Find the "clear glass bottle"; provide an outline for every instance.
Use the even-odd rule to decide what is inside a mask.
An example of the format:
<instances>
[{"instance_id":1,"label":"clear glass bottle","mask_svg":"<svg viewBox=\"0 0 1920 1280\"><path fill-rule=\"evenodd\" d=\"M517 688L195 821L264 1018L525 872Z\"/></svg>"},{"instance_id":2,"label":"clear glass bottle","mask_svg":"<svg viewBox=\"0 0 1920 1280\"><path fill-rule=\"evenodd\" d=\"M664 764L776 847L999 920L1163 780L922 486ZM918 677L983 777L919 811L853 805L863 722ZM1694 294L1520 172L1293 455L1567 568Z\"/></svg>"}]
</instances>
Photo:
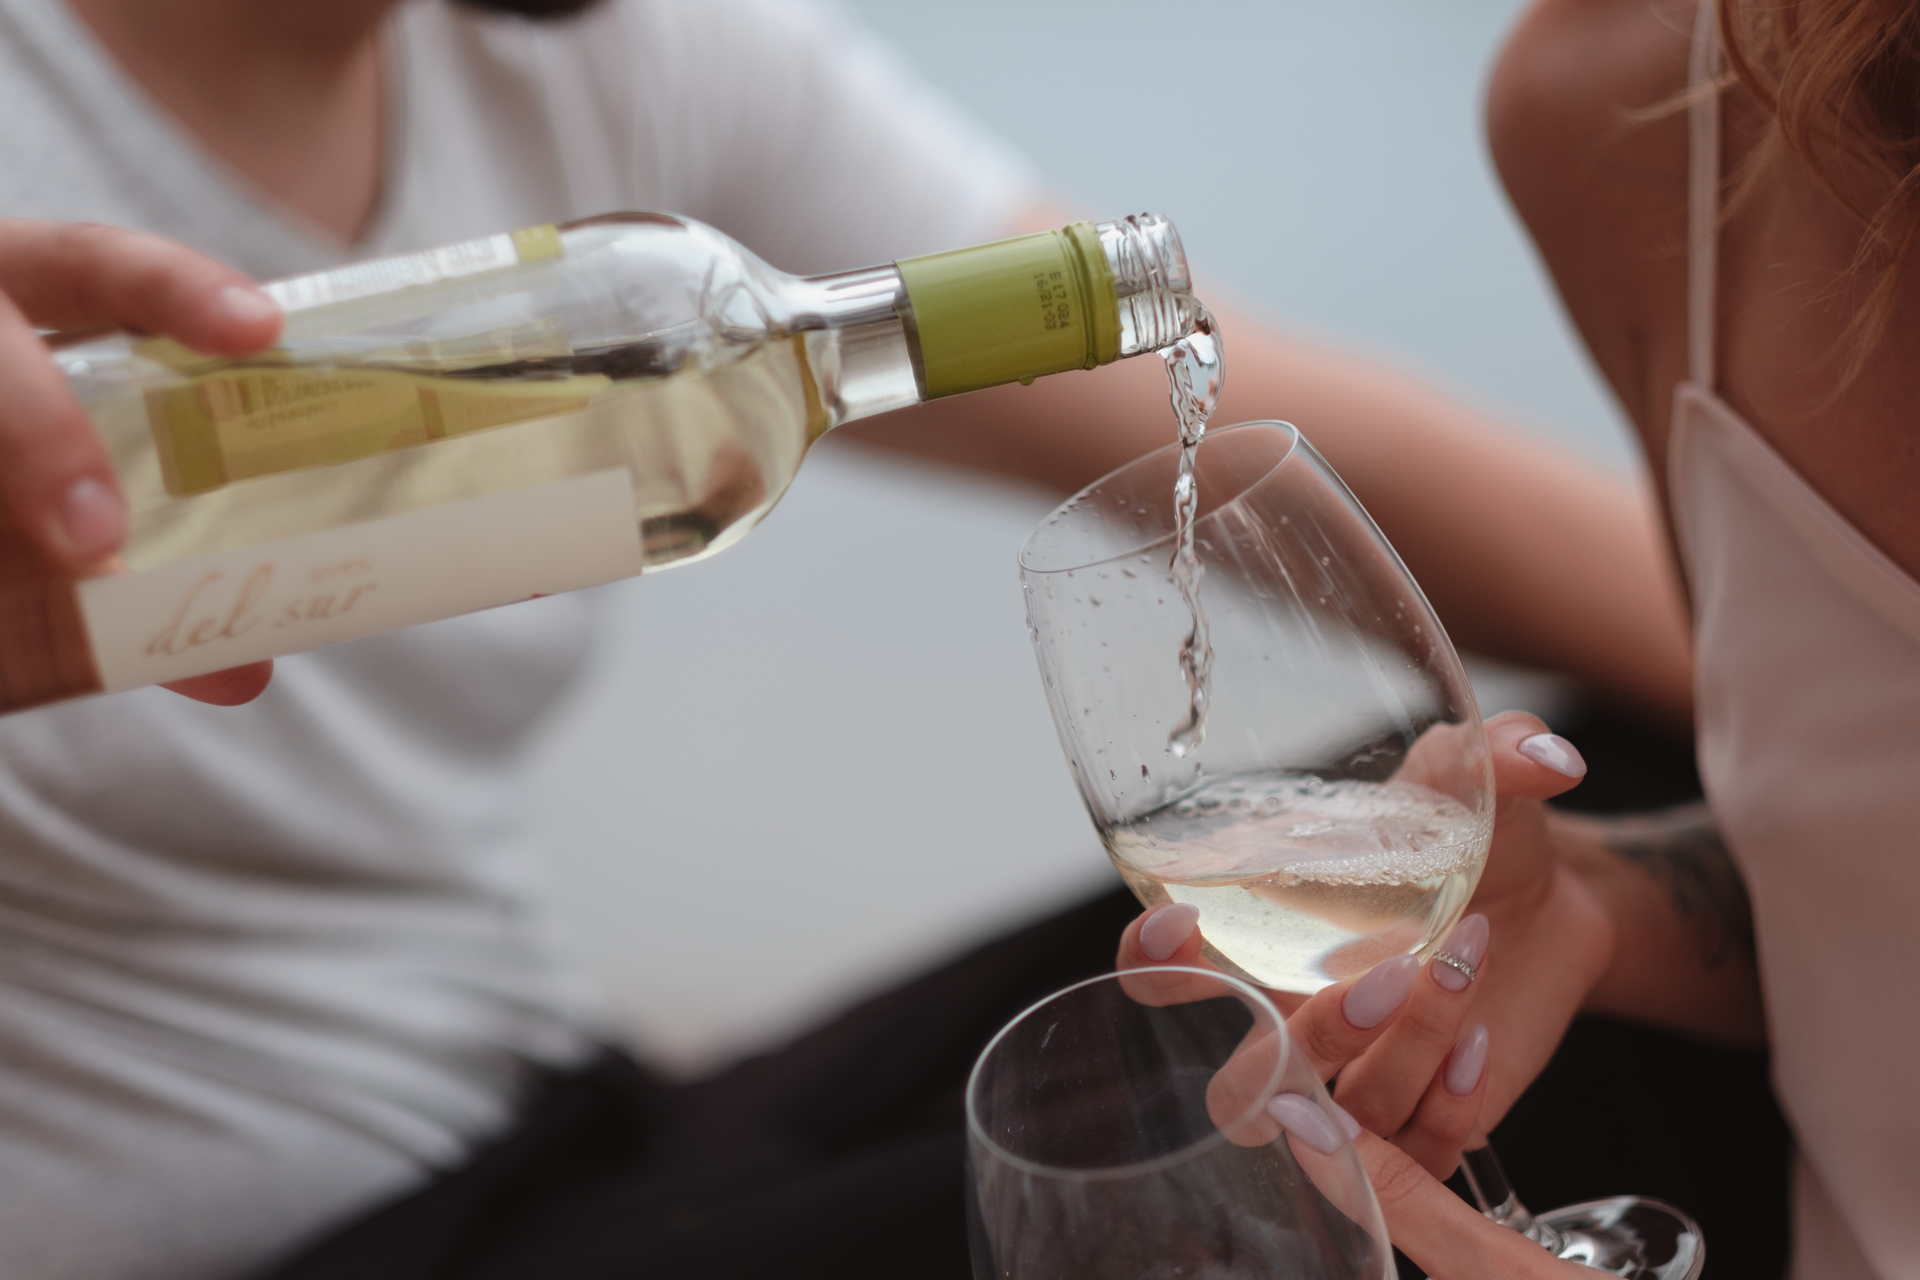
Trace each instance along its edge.
<instances>
[{"instance_id":1,"label":"clear glass bottle","mask_svg":"<svg viewBox=\"0 0 1920 1280\"><path fill-rule=\"evenodd\" d=\"M132 531L117 571L81 581L0 581L0 711L191 675L410 624L690 562L737 542L782 495L810 444L834 426L932 398L1104 363L1170 345L1190 331L1199 312L1175 229L1154 214L1087 224L862 270L805 278L777 271L708 226L663 214L618 214L494 237L270 285L290 314L278 347L239 361L205 358L167 341L116 336L63 347L55 356L113 452L132 511Z\"/></svg>"}]
</instances>

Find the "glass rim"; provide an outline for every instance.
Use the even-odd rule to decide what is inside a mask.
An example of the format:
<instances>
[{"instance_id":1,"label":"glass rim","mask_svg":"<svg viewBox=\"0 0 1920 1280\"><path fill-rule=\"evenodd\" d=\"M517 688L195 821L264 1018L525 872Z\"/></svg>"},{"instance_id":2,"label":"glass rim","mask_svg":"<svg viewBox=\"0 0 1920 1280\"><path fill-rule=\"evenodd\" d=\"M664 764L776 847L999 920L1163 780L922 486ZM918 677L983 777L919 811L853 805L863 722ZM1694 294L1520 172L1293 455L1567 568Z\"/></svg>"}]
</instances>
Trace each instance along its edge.
<instances>
[{"instance_id":1,"label":"glass rim","mask_svg":"<svg viewBox=\"0 0 1920 1280\"><path fill-rule=\"evenodd\" d=\"M1170 531L1113 554L1071 564L1040 567L1031 561L1035 541L1056 519L1122 474L1177 452L1183 447L1177 440L1129 460L1086 485L1052 509L1023 541L1017 560L1022 575L1041 576L1077 572L1136 557L1164 547L1170 551L1176 535ZM1279 419L1255 419L1207 429L1207 441L1252 428L1277 428L1289 434L1288 442L1268 467L1242 485L1232 496L1221 501L1196 520L1196 531L1236 504L1296 456L1305 440L1297 426Z\"/></svg>"},{"instance_id":2,"label":"glass rim","mask_svg":"<svg viewBox=\"0 0 1920 1280\"><path fill-rule=\"evenodd\" d=\"M1222 1129L1254 1120L1278 1092L1294 1052L1284 1016L1270 998L1252 983L1216 970L1176 965L1152 965L1094 975L1041 997L1005 1023L979 1052L968 1076L964 1095L968 1138L988 1150L998 1160L1022 1171L1064 1181L1096 1182L1141 1176L1170 1168L1229 1142ZM1054 1002L1092 986L1143 974L1175 974L1204 977L1216 982L1271 1015L1280 1047L1268 1081L1249 1106L1210 1133L1172 1151L1130 1163L1096 1168L1079 1168L1045 1163L1012 1153L986 1133L976 1108L976 1092L984 1065L1003 1041L1017 1027Z\"/></svg>"}]
</instances>

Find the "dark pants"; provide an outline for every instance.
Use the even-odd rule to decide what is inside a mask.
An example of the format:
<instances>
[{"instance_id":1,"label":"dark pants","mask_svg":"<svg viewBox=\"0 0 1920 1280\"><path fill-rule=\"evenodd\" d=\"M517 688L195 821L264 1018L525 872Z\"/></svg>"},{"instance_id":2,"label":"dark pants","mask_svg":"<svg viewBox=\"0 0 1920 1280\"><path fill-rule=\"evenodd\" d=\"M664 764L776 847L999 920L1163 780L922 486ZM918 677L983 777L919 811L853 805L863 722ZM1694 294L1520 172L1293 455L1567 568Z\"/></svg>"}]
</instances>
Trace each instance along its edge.
<instances>
[{"instance_id":1,"label":"dark pants","mask_svg":"<svg viewBox=\"0 0 1920 1280\"><path fill-rule=\"evenodd\" d=\"M1139 908L1118 890L991 942L867 1001L792 1043L692 1085L668 1085L613 1050L582 1070L545 1079L529 1098L516 1128L456 1172L343 1228L271 1274L270 1280L512 1280L548 1276L592 1280L659 1275L704 1280L884 1277L965 1278L962 1087L974 1056L1000 1025L1038 997L1109 967L1118 933ZM1782 1271L1786 1228L1787 1138L1766 1086L1764 1057L1602 1020L1581 1019L1540 1081L1502 1125L1497 1144L1520 1193L1535 1209L1625 1191L1664 1197L1695 1213L1708 1235L1712 1278L1763 1280ZM1570 730L1593 764L1593 782L1575 794L1588 809L1644 807L1688 799L1693 779L1684 751L1649 748L1638 733L1592 718Z\"/></svg>"}]
</instances>

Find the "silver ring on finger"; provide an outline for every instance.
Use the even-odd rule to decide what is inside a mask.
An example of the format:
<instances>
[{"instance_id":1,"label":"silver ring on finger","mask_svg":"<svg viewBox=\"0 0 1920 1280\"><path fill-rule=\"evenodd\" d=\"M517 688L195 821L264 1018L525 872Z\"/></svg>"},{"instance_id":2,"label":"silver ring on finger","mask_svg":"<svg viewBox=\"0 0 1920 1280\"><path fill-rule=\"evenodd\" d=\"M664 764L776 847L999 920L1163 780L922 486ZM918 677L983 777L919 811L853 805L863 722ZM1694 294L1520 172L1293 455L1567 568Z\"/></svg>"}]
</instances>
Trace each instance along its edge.
<instances>
[{"instance_id":1,"label":"silver ring on finger","mask_svg":"<svg viewBox=\"0 0 1920 1280\"><path fill-rule=\"evenodd\" d=\"M1465 960L1446 951L1436 951L1431 959L1460 973L1471 983L1477 980L1477 967Z\"/></svg>"}]
</instances>

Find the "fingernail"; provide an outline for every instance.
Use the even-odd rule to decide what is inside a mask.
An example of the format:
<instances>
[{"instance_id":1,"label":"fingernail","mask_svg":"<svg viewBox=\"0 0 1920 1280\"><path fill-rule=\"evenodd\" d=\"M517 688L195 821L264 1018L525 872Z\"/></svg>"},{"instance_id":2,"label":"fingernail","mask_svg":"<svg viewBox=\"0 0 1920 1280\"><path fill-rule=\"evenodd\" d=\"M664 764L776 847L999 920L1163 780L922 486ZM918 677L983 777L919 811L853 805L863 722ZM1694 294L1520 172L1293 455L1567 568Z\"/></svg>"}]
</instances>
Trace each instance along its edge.
<instances>
[{"instance_id":1,"label":"fingernail","mask_svg":"<svg viewBox=\"0 0 1920 1280\"><path fill-rule=\"evenodd\" d=\"M1430 969L1435 982L1445 990L1456 993L1466 990L1473 980L1486 954L1490 939L1490 925L1487 917L1475 912L1461 919L1449 933L1430 963ZM1446 957L1451 957L1458 965L1448 963Z\"/></svg>"},{"instance_id":2,"label":"fingernail","mask_svg":"<svg viewBox=\"0 0 1920 1280\"><path fill-rule=\"evenodd\" d=\"M1582 756L1570 741L1556 734L1540 733L1521 740L1516 749L1522 755L1570 778L1583 778L1587 771L1587 765Z\"/></svg>"},{"instance_id":3,"label":"fingernail","mask_svg":"<svg viewBox=\"0 0 1920 1280\"><path fill-rule=\"evenodd\" d=\"M1489 1034L1485 1025L1476 1025L1467 1032L1456 1045L1449 1058L1444 1077L1445 1087L1456 1096L1470 1095L1478 1085L1486 1065L1489 1049Z\"/></svg>"},{"instance_id":4,"label":"fingernail","mask_svg":"<svg viewBox=\"0 0 1920 1280\"><path fill-rule=\"evenodd\" d=\"M124 502L115 491L100 479L89 476L74 481L64 494L59 513L60 533L74 556L83 561L98 559L118 548L126 535L127 518Z\"/></svg>"},{"instance_id":5,"label":"fingernail","mask_svg":"<svg viewBox=\"0 0 1920 1280\"><path fill-rule=\"evenodd\" d=\"M256 324L281 315L281 309L267 294L256 288L231 284L221 289L215 297L215 307L221 319L230 323L244 325Z\"/></svg>"},{"instance_id":6,"label":"fingernail","mask_svg":"<svg viewBox=\"0 0 1920 1280\"><path fill-rule=\"evenodd\" d=\"M1403 1004L1411 992L1419 970L1419 962L1410 956L1398 956L1376 965L1349 990L1341 1006L1346 1019L1357 1029L1370 1029L1381 1024Z\"/></svg>"},{"instance_id":7,"label":"fingernail","mask_svg":"<svg viewBox=\"0 0 1920 1280\"><path fill-rule=\"evenodd\" d=\"M1291 1134L1322 1154L1331 1155L1337 1152L1342 1142L1333 1122L1312 1100L1300 1094L1284 1093L1275 1096L1267 1104L1268 1114Z\"/></svg>"},{"instance_id":8,"label":"fingernail","mask_svg":"<svg viewBox=\"0 0 1920 1280\"><path fill-rule=\"evenodd\" d=\"M1349 1142L1357 1140L1362 1131L1361 1126L1347 1111L1336 1102L1329 1098L1327 1105L1334 1119Z\"/></svg>"},{"instance_id":9,"label":"fingernail","mask_svg":"<svg viewBox=\"0 0 1920 1280\"><path fill-rule=\"evenodd\" d=\"M1150 959L1157 962L1167 960L1192 936L1200 914L1198 908L1190 904L1165 904L1150 913L1142 924L1139 933L1139 941L1142 952Z\"/></svg>"}]
</instances>

